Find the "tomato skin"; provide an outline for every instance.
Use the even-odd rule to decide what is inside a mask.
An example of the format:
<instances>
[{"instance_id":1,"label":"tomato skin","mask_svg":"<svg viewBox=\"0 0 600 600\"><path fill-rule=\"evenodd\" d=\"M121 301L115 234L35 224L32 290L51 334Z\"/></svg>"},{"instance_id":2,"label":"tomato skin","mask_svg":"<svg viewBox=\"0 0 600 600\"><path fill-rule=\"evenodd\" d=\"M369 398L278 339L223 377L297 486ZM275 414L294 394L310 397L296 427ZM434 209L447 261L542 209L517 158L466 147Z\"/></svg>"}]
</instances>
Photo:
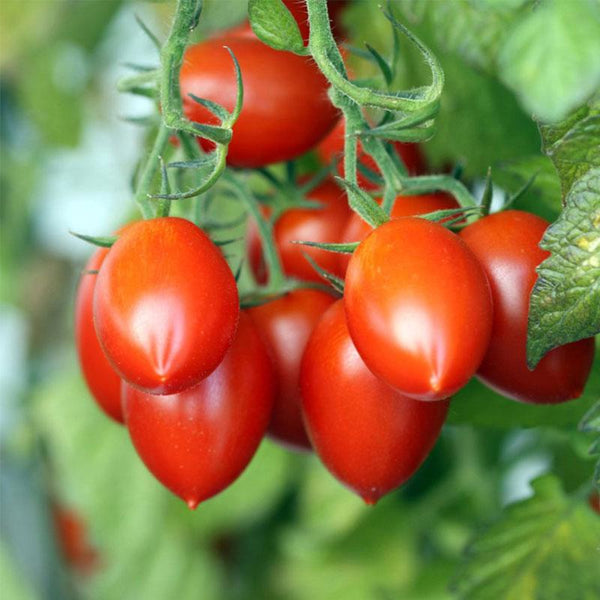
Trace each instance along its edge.
<instances>
[{"instance_id":1,"label":"tomato skin","mask_svg":"<svg viewBox=\"0 0 600 600\"><path fill-rule=\"evenodd\" d=\"M244 311L240 316L239 326L235 340L221 363L214 372L196 386L174 395L156 396L139 391L123 383L123 400L126 422L134 447L147 467L162 484L185 501L191 509L228 487L242 472L251 460L265 433L272 410L275 385L272 365L266 349L250 317Z\"/></svg>"},{"instance_id":2,"label":"tomato skin","mask_svg":"<svg viewBox=\"0 0 600 600\"><path fill-rule=\"evenodd\" d=\"M465 385L477 369L485 353L490 336L492 321L492 306L490 289L483 270L472 253L460 238L442 226L416 217L403 217L386 223L375 230L360 244L353 254L346 275L344 301L349 331L360 355L373 373L405 395L421 400L436 400L448 397Z\"/></svg>"},{"instance_id":3,"label":"tomato skin","mask_svg":"<svg viewBox=\"0 0 600 600\"><path fill-rule=\"evenodd\" d=\"M367 504L374 504L382 496L399 486L412 476L429 453L438 437L447 414L449 401L421 402L405 397L377 378L367 367L356 350L347 328L343 303L341 299L328 309L319 322L308 343L302 363L301 378L303 405L306 426L316 452L333 475L363 498Z\"/></svg>"},{"instance_id":4,"label":"tomato skin","mask_svg":"<svg viewBox=\"0 0 600 600\"><path fill-rule=\"evenodd\" d=\"M580 396L592 366L595 349L593 337L556 348L548 353L533 371L529 370L526 363L526 344L530 294L537 277L535 269L550 254L538 245L549 223L540 217L521 211L509 210L484 217L463 229L460 235L477 257L485 271L491 286L494 306L494 319L490 345L477 374L485 384L502 394L515 400L537 404L550 404L563 402Z\"/></svg>"},{"instance_id":5,"label":"tomato skin","mask_svg":"<svg viewBox=\"0 0 600 600\"><path fill-rule=\"evenodd\" d=\"M345 122L341 118L335 126L316 148L316 152L322 163L329 164L338 158L342 157L338 163L338 174L344 178L343 156L344 150ZM419 145L415 143L394 142L393 145L411 175L424 174L426 170L425 160ZM362 144L358 140L357 149L358 162L371 171L379 173L374 159L362 150ZM357 182L360 187L367 190L375 190L378 186L357 170Z\"/></svg>"},{"instance_id":6,"label":"tomato skin","mask_svg":"<svg viewBox=\"0 0 600 600\"><path fill-rule=\"evenodd\" d=\"M103 350L117 373L131 385L154 394L172 394L193 386L215 369L233 341L239 314L239 304L235 279L221 253L201 229L187 220L174 217L165 217L135 223L128 228L111 248L98 276L94 296L94 319L96 331Z\"/></svg>"},{"instance_id":7,"label":"tomato skin","mask_svg":"<svg viewBox=\"0 0 600 600\"><path fill-rule=\"evenodd\" d=\"M184 114L193 121L209 124L218 124L218 120L212 113L189 97L189 93L217 102L230 111L234 108L236 96L235 72L231 57L223 46L227 46L233 51L240 65L244 88L244 104L240 115L233 128L233 136L228 150L227 161L230 166L254 168L277 162L294 159L314 147L328 132L340 116L327 95L328 83L311 59L273 49L251 36L224 36L207 40L186 49L180 76L180 83ZM212 145L201 141L207 149Z\"/></svg>"},{"instance_id":8,"label":"tomato skin","mask_svg":"<svg viewBox=\"0 0 600 600\"><path fill-rule=\"evenodd\" d=\"M78 356L81 368L90 393L104 413L118 423L124 423L121 405L121 379L109 362L101 347L94 327L93 316L93 297L97 278L97 274L87 272L99 270L108 252L108 248L98 248L88 261L80 279L75 302L75 338Z\"/></svg>"},{"instance_id":9,"label":"tomato skin","mask_svg":"<svg viewBox=\"0 0 600 600\"><path fill-rule=\"evenodd\" d=\"M85 521L77 511L55 502L51 507L52 518L59 547L68 566L82 575L87 576L91 575L99 569L101 560L98 551L91 543Z\"/></svg>"},{"instance_id":10,"label":"tomato skin","mask_svg":"<svg viewBox=\"0 0 600 600\"><path fill-rule=\"evenodd\" d=\"M443 192L430 193L417 196L397 196L390 214L391 219L407 216L415 216L439 210L460 208L453 195ZM356 213L352 213L344 229L340 242L346 243L361 241L374 229L368 224ZM351 255L344 254L338 254L340 275L344 277Z\"/></svg>"},{"instance_id":11,"label":"tomato skin","mask_svg":"<svg viewBox=\"0 0 600 600\"><path fill-rule=\"evenodd\" d=\"M293 208L284 212L275 223L273 229L274 240L278 249L283 271L289 276L308 281L322 282L323 280L310 264L303 254L308 255L324 269L336 275L342 275L340 268L338 254L294 243L299 240L326 243L340 241L346 222L353 213L349 207L345 193L331 180L326 180L309 192L307 199L319 202L323 208ZM255 222L250 222L247 233L247 245L249 260L255 279L260 283L267 282L267 274L262 253L262 245ZM262 213L267 217L270 211L265 206Z\"/></svg>"},{"instance_id":12,"label":"tomato skin","mask_svg":"<svg viewBox=\"0 0 600 600\"><path fill-rule=\"evenodd\" d=\"M301 410L300 375L300 366L305 347L312 332L319 319L334 301L333 297L326 293L314 290L296 290L268 303L249 309L249 313L256 324L268 348L274 365L277 383L277 392L269 429L270 436L283 445L296 450L311 450L311 445L304 427Z\"/></svg>"}]
</instances>

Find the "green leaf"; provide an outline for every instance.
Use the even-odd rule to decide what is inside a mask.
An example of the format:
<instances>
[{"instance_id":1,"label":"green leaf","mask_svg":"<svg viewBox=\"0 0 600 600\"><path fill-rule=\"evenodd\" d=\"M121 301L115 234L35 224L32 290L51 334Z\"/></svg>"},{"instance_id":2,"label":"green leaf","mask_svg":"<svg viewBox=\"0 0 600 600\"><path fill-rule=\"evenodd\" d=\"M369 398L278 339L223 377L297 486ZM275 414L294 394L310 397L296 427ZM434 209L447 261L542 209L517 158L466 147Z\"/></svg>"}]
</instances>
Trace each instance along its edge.
<instances>
[{"instance_id":1,"label":"green leaf","mask_svg":"<svg viewBox=\"0 0 600 600\"><path fill-rule=\"evenodd\" d=\"M498 56L499 76L520 98L525 108L533 113L542 121L553 122L563 119L568 113L581 104L596 90L600 82L600 13L598 3L583 0L571 1L555 0L541 3L526 17L513 27L501 48Z\"/></svg>"},{"instance_id":2,"label":"green leaf","mask_svg":"<svg viewBox=\"0 0 600 600\"><path fill-rule=\"evenodd\" d=\"M579 429L584 432L590 432L596 434L596 438L591 447L589 453L594 456L600 456L600 399L584 416L579 426ZM600 490L600 457L596 466L593 481L595 486Z\"/></svg>"},{"instance_id":3,"label":"green leaf","mask_svg":"<svg viewBox=\"0 0 600 600\"><path fill-rule=\"evenodd\" d=\"M511 208L533 212L553 223L558 217L562 208L561 183L556 170L551 160L546 156L531 155L520 159L505 162L494 170L494 182L511 195L516 194L529 181L534 178L527 190L512 204Z\"/></svg>"},{"instance_id":4,"label":"green leaf","mask_svg":"<svg viewBox=\"0 0 600 600\"><path fill-rule=\"evenodd\" d=\"M545 354L554 347L592 336L600 332L600 167L589 172L574 185L567 197L567 206L558 220L548 228L539 246L553 253L537 267L538 277L531 294L527 350L529 367L534 367Z\"/></svg>"},{"instance_id":5,"label":"green leaf","mask_svg":"<svg viewBox=\"0 0 600 600\"><path fill-rule=\"evenodd\" d=\"M452 586L459 598L466 600L593 600L600 597L600 579L598 575L598 541L600 537L600 520L582 500L566 496L555 476L546 475L532 482L533 497L506 507L500 520L475 539L469 547L462 566L457 573Z\"/></svg>"},{"instance_id":6,"label":"green leaf","mask_svg":"<svg viewBox=\"0 0 600 600\"><path fill-rule=\"evenodd\" d=\"M577 426L583 416L597 400L600 396L600 356L597 352L586 387L580 398L556 405L537 405L522 403L506 398L488 388L478 380L474 379L452 398L447 422L454 424L468 424L475 426L502 429L508 429L516 427L527 427L550 426L571 429Z\"/></svg>"},{"instance_id":7,"label":"green leaf","mask_svg":"<svg viewBox=\"0 0 600 600\"><path fill-rule=\"evenodd\" d=\"M543 143L543 150L552 160L558 172L561 181L563 196L566 196L576 180L582 177L586 172L595 167L600 167L600 99L595 100L577 110L564 121L554 126L540 126Z\"/></svg>"},{"instance_id":8,"label":"green leaf","mask_svg":"<svg viewBox=\"0 0 600 600\"><path fill-rule=\"evenodd\" d=\"M280 0L249 0L248 7L248 14L252 29L259 39L273 48L279 50L286 50L302 55L306 54L306 49L298 25L290 12Z\"/></svg>"}]
</instances>

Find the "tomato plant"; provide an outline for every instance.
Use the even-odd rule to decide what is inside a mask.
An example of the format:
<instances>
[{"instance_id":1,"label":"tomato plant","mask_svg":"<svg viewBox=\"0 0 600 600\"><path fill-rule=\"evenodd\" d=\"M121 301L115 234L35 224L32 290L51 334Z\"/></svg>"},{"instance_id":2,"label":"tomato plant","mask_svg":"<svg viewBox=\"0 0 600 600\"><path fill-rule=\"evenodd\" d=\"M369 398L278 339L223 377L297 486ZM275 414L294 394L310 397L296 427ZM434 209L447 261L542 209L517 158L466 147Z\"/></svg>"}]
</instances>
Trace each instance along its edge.
<instances>
[{"instance_id":1,"label":"tomato plant","mask_svg":"<svg viewBox=\"0 0 600 600\"><path fill-rule=\"evenodd\" d=\"M250 317L242 312L235 340L221 363L214 372L196 386L173 395L154 396L123 384L123 403L127 427L136 450L148 468L162 484L184 500L191 509L229 486L241 473L250 461L263 437L271 415L275 385L272 366L266 349Z\"/></svg>"},{"instance_id":2,"label":"tomato plant","mask_svg":"<svg viewBox=\"0 0 600 600\"><path fill-rule=\"evenodd\" d=\"M301 376L302 402L307 429L316 452L327 467L339 480L362 497L367 504L374 504L382 496L401 485L415 472L431 450L440 432L448 410L448 401L422 402L404 396L381 381L369 370L356 350L348 331L342 301L337 301L320 319L308 343L302 364Z\"/></svg>"},{"instance_id":3,"label":"tomato plant","mask_svg":"<svg viewBox=\"0 0 600 600\"><path fill-rule=\"evenodd\" d=\"M439 210L460 208L455 199L449 194L442 192L436 193L419 195L417 196L398 196L393 204L390 216L393 219L406 216L414 216ZM349 243L363 240L372 231L372 227L367 223L356 213L352 213L345 226L340 240L339 241L343 243ZM345 274L350 258L347 254L338 254L339 268L343 276Z\"/></svg>"},{"instance_id":4,"label":"tomato plant","mask_svg":"<svg viewBox=\"0 0 600 600\"><path fill-rule=\"evenodd\" d=\"M88 261L81 276L75 302L75 338L78 356L82 372L92 396L100 408L110 417L120 423L124 423L121 405L121 379L109 362L101 347L94 327L93 316L93 298L97 275L95 271L99 270L108 252L107 248L98 248Z\"/></svg>"},{"instance_id":5,"label":"tomato plant","mask_svg":"<svg viewBox=\"0 0 600 600\"><path fill-rule=\"evenodd\" d=\"M284 212L274 224L273 233L284 272L289 276L309 281L322 282L321 278L304 256L308 255L324 269L333 273L341 275L338 256L333 253L295 243L299 241L307 241L323 243L341 241L342 232L347 221L352 213L348 206L346 195L332 180L326 180L308 193L308 199L319 203L322 207L308 208L292 208ZM251 224L248 229L247 242L249 259L255 276L258 282L263 283L268 279L263 259L261 242L255 225Z\"/></svg>"},{"instance_id":6,"label":"tomato plant","mask_svg":"<svg viewBox=\"0 0 600 600\"><path fill-rule=\"evenodd\" d=\"M184 390L197 383L217 367L233 340L239 313L238 297L235 279L219 250L199 228L187 220L173 217L165 217L135 223L124 232L111 248L98 276L94 296L94 323L101 345L112 365L122 378L132 385L152 393L169 394Z\"/></svg>"},{"instance_id":7,"label":"tomato plant","mask_svg":"<svg viewBox=\"0 0 600 600\"><path fill-rule=\"evenodd\" d=\"M549 223L540 217L522 211L508 210L481 219L462 230L460 235L477 257L485 271L491 286L494 309L492 334L488 349L477 375L488 385L504 395L523 402L540 403L558 403L578 397L582 392L591 368L595 350L593 337L556 348L548 353L532 372L528 369L526 359L526 341L530 294L536 279L536 268L549 254L537 246Z\"/></svg>"},{"instance_id":8,"label":"tomato plant","mask_svg":"<svg viewBox=\"0 0 600 600\"><path fill-rule=\"evenodd\" d=\"M425 400L446 398L464 386L477 369L486 351L492 325L492 308L490 290L482 268L464 242L441 225L411 216L388 222L375 230L355 249L347 270L344 300L350 333L360 355L371 370L389 384L408 396Z\"/></svg>"},{"instance_id":9,"label":"tomato plant","mask_svg":"<svg viewBox=\"0 0 600 600\"><path fill-rule=\"evenodd\" d=\"M256 324L268 347L275 369L277 384L277 392L269 429L270 435L275 439L295 449L310 449L311 445L304 428L301 411L300 364L308 339L320 317L335 300L331 295L315 290L296 290L282 297L248 310Z\"/></svg>"},{"instance_id":10,"label":"tomato plant","mask_svg":"<svg viewBox=\"0 0 600 600\"><path fill-rule=\"evenodd\" d=\"M236 81L231 56L223 46L229 47L239 61L244 89L244 101L241 113L233 128L233 135L227 154L228 164L238 167L257 167L295 158L314 147L328 132L340 116L327 97L327 81L309 58L275 50L255 38L247 36L226 36L219 38L212 38L190 47L186 51L180 75L181 94L185 113L189 119L201 123L218 124L216 117L206 108L192 99L190 94L217 102L228 110L234 109L236 94Z\"/></svg>"},{"instance_id":11,"label":"tomato plant","mask_svg":"<svg viewBox=\"0 0 600 600\"><path fill-rule=\"evenodd\" d=\"M319 144L316 150L319 157L324 164L329 164L334 161L338 161L337 169L340 176L344 176L343 158L345 131L345 122L340 119L332 130ZM393 142L393 147L404 163L410 174L420 174L426 171L425 159L419 145L414 143ZM377 167L372 157L364 152L359 140L357 146L357 163L377 175L379 174ZM377 185L362 173L357 169L357 180L360 187L369 190L376 189Z\"/></svg>"}]
</instances>

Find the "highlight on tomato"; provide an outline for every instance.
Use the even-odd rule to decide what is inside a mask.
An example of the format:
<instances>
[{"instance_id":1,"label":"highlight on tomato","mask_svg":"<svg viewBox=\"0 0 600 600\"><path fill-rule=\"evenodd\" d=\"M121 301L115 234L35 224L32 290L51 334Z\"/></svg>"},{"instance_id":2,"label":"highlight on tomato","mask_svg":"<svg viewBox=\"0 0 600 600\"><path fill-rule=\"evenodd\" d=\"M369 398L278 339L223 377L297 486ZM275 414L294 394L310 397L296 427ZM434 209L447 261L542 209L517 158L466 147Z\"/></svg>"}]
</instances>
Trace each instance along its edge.
<instances>
[{"instance_id":1,"label":"highlight on tomato","mask_svg":"<svg viewBox=\"0 0 600 600\"><path fill-rule=\"evenodd\" d=\"M487 385L507 397L524 402L536 404L555 404L579 397L583 390L591 369L595 351L594 339L590 338L557 347L545 355L533 371L529 370L526 360L526 351L529 299L537 277L536 268L550 254L539 247L539 243L549 223L540 217L523 211L508 210L481 218L462 230L460 235L475 255L484 269L491 286L494 309L492 334L486 354L477 372L478 377Z\"/></svg>"},{"instance_id":2,"label":"highlight on tomato","mask_svg":"<svg viewBox=\"0 0 600 600\"><path fill-rule=\"evenodd\" d=\"M249 463L263 438L270 418L275 390L275 380L269 355L250 317L242 312L236 337L222 362L212 374L195 386L173 395L152 395L123 384L123 403L126 422L134 447L146 466L162 484L186 502L190 509L195 509L199 503L212 497L233 483Z\"/></svg>"},{"instance_id":3,"label":"highlight on tomato","mask_svg":"<svg viewBox=\"0 0 600 600\"><path fill-rule=\"evenodd\" d=\"M267 346L274 366L277 389L271 420L269 426L269 435L276 441L294 450L311 450L311 445L305 430L301 409L300 366L305 347L316 324L322 315L335 300L332 296L321 291L305 289L292 291L277 299L248 310Z\"/></svg>"},{"instance_id":4,"label":"highlight on tomato","mask_svg":"<svg viewBox=\"0 0 600 600\"><path fill-rule=\"evenodd\" d=\"M101 346L116 372L131 385L153 394L173 394L193 386L213 371L221 362L235 335L239 313L239 305L236 281L222 254L203 231L191 222L177 217L165 217L136 222L127 228L111 248L98 275L94 295L94 323Z\"/></svg>"},{"instance_id":5,"label":"highlight on tomato","mask_svg":"<svg viewBox=\"0 0 600 600\"><path fill-rule=\"evenodd\" d=\"M441 225L416 217L404 217L388 222L374 230L355 250L349 263L345 282L344 303L350 334L359 354L373 373L406 396L421 400L437 400L449 397L465 385L480 365L488 345L492 323L492 305L490 288L483 270L474 255L460 238Z\"/></svg>"},{"instance_id":6,"label":"highlight on tomato","mask_svg":"<svg viewBox=\"0 0 600 600\"><path fill-rule=\"evenodd\" d=\"M460 208L453 196L445 192L436 192L432 194L397 196L392 207L390 214L391 219L407 216L415 216L440 210ZM347 222L339 242L346 243L361 241L374 229L357 214L353 212ZM338 254L339 271L342 277L345 275L350 258L349 254Z\"/></svg>"},{"instance_id":7,"label":"highlight on tomato","mask_svg":"<svg viewBox=\"0 0 600 600\"><path fill-rule=\"evenodd\" d=\"M307 199L318 203L321 207L309 208L292 208L285 211L273 225L273 234L283 269L286 275L308 281L322 282L321 278L306 258L305 254L309 256L322 268L336 275L342 275L337 254L295 243L299 241L306 241L322 243L337 242L341 241L343 231L349 218L353 214L348 205L346 194L331 180L325 180L308 193ZM255 223L250 222L247 232L247 246L250 266L258 283L265 283L268 277L263 257L261 241ZM263 215L268 216L269 212L268 207L263 207Z\"/></svg>"},{"instance_id":8,"label":"highlight on tomato","mask_svg":"<svg viewBox=\"0 0 600 600\"><path fill-rule=\"evenodd\" d=\"M307 345L301 367L302 404L307 429L315 450L325 465L338 480L362 497L367 504L374 504L384 495L401 485L414 474L434 446L446 418L449 401L422 402L404 396L376 377L367 367L354 346L346 324L343 301L339 300L329 308L319 321Z\"/></svg>"},{"instance_id":9,"label":"highlight on tomato","mask_svg":"<svg viewBox=\"0 0 600 600\"><path fill-rule=\"evenodd\" d=\"M192 99L189 94L216 102L230 111L234 109L237 90L234 66L226 46L235 54L240 66L244 89L244 103L239 117L233 128L233 136L228 148L227 164L237 167L259 167L274 163L293 159L313 148L330 130L339 118L339 113L327 96L328 82L310 58L272 49L255 37L226 35L218 38L211 38L189 47L186 51L180 74L180 84L184 113L192 121L213 125L218 124L218 119L206 108ZM211 144L200 140L206 149L211 149Z\"/></svg>"},{"instance_id":10,"label":"highlight on tomato","mask_svg":"<svg viewBox=\"0 0 600 600\"><path fill-rule=\"evenodd\" d=\"M118 423L124 423L121 405L121 379L108 360L102 349L95 330L93 319L93 297L97 278L97 274L108 252L108 248L98 248L88 261L81 276L77 291L75 303L75 337L77 352L81 369L88 388L95 401L105 414Z\"/></svg>"}]
</instances>

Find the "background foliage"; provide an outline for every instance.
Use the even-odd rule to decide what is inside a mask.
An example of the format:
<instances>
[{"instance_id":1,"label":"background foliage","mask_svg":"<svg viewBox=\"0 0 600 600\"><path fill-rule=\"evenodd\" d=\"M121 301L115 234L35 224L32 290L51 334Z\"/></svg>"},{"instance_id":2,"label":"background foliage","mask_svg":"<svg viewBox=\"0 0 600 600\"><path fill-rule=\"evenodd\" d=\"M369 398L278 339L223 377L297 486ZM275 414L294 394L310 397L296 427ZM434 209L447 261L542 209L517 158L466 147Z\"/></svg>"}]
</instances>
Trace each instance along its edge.
<instances>
[{"instance_id":1,"label":"background foliage","mask_svg":"<svg viewBox=\"0 0 600 600\"><path fill-rule=\"evenodd\" d=\"M336 482L313 456L291 455L266 439L247 471L229 490L192 512L154 481L137 458L124 431L103 417L90 399L78 371L72 340L72 294L89 248L68 236L68 229L104 235L133 210L129 181L144 143L143 131L118 118L151 114L150 103L117 95L114 87L125 62L158 63L151 44L134 24L137 13L161 36L166 32L173 6L104 0L43 2L4 0L0 5L2 243L1 247L0 338L2 399L0 433L2 456L0 582L5 598L200 598L269 599L394 598L428 600L452 598L569 600L600 597L597 569L600 520L586 504L594 461L587 452L595 434L578 432L577 425L600 396L600 363L597 359L582 399L557 407L535 407L509 402L473 381L453 402L448 425L426 464L408 484L370 509ZM489 165L497 186L514 193L535 174L535 180L516 205L555 221L561 211L562 197L585 185L580 202L598 203L597 155L588 157L591 167L584 172L560 167L572 165L573 149L563 148L550 159L543 152L538 121L561 121L590 98L600 83L600 6L593 0L454 0L447 2L409 0L392 2L395 12L440 57L447 81L435 138L424 147L434 169L461 163L468 186L480 191ZM85 522L100 561L92 576L68 568L57 544L51 508L56 502L75 509ZM382 54L390 47L389 27L372 2L354 1L344 17L353 46L368 41ZM208 1L196 36L237 22L244 16L244 0ZM397 83L423 82L422 60L404 44L405 59ZM598 127L586 127L582 148L600 148ZM563 130L543 131L546 143ZM368 73L369 66L356 63L357 74ZM598 119L594 107L585 114Z\"/></svg>"}]
</instances>

